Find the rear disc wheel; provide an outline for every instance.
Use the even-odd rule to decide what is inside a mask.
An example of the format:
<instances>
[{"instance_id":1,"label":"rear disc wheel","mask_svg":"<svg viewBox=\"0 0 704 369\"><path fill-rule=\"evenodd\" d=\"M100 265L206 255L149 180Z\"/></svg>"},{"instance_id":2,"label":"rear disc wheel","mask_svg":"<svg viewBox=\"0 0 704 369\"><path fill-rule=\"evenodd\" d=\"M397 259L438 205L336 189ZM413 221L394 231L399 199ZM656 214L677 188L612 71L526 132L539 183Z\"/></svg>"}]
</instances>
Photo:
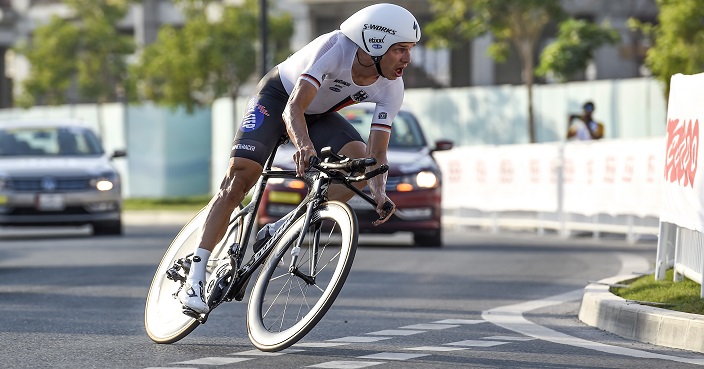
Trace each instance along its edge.
<instances>
[{"instance_id":1,"label":"rear disc wheel","mask_svg":"<svg viewBox=\"0 0 704 369\"><path fill-rule=\"evenodd\" d=\"M186 224L172 242L162 259L156 271L151 284L145 306L145 327L149 338L158 343L173 343L185 337L199 325L198 320L184 314L176 294L183 283L167 278L167 271L173 267L174 263L187 257L194 252L197 246L198 234L207 217L207 207L199 212L193 219ZM212 273L223 268L224 261L229 259L228 246L234 242L241 231L241 223L239 219L228 226L228 236L215 246L206 266L206 281L209 281ZM187 276L187 271L182 268L177 272L183 277Z\"/></svg>"}]
</instances>

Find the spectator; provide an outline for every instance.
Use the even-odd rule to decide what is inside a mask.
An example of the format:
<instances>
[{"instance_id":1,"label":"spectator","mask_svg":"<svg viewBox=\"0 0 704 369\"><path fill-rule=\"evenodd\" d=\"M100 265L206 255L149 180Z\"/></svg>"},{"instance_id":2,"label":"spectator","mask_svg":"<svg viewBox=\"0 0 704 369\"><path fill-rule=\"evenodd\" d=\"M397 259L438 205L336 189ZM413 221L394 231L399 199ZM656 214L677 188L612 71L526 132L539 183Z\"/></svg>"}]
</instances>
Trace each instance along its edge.
<instances>
[{"instance_id":1,"label":"spectator","mask_svg":"<svg viewBox=\"0 0 704 369\"><path fill-rule=\"evenodd\" d=\"M593 102L589 101L583 105L583 115L570 115L568 123L567 140L578 140L582 141L587 140L594 140L603 138L604 132L603 124L594 120L592 114L595 109L595 106Z\"/></svg>"}]
</instances>

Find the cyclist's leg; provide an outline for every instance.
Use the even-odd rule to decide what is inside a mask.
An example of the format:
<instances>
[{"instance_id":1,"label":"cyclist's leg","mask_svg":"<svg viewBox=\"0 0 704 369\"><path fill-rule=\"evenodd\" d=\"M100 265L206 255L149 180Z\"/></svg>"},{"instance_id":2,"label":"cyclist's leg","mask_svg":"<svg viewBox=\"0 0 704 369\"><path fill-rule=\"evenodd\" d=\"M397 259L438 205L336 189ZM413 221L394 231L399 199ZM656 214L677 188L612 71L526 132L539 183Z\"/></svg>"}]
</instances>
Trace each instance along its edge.
<instances>
[{"instance_id":1,"label":"cyclist's leg","mask_svg":"<svg viewBox=\"0 0 704 369\"><path fill-rule=\"evenodd\" d=\"M330 146L333 152L352 158L361 158L366 156L366 144L359 133L346 119L336 112L332 112L315 116L308 119L308 126L309 134L317 151L320 152L323 147ZM345 202L352 198L354 193L343 185L339 184L333 184L328 191L328 199ZM356 182L354 186L360 189L365 188L366 182Z\"/></svg>"},{"instance_id":2,"label":"cyclist's leg","mask_svg":"<svg viewBox=\"0 0 704 369\"><path fill-rule=\"evenodd\" d=\"M184 306L200 313L209 311L203 295L206 264L213 248L224 237L231 214L260 176L264 163L272 152L281 136L285 134L285 127L280 116L287 99L287 95L275 70L263 80L259 93L249 101L242 123L234 140L228 169L218 191L211 200L208 206L208 213L198 236L197 247L195 251L185 287L179 297Z\"/></svg>"},{"instance_id":3,"label":"cyclist's leg","mask_svg":"<svg viewBox=\"0 0 704 369\"><path fill-rule=\"evenodd\" d=\"M241 203L247 193L252 187L261 173L263 168L261 164L253 160L241 157L231 157L227 171L218 191L213 197L208 205L208 215L199 235L198 248L204 249L210 251L225 235L230 217L235 208Z\"/></svg>"},{"instance_id":4,"label":"cyclist's leg","mask_svg":"<svg viewBox=\"0 0 704 369\"><path fill-rule=\"evenodd\" d=\"M230 161L226 175L222 182L219 190L211 200L207 209L207 215L198 235L197 247L192 258L192 263L187 278L186 283L179 296L181 303L186 307L199 313L205 313L209 310L204 297L204 293L207 262L214 247L225 235L230 217L235 208L242 200L247 192L254 184L262 170L262 166L256 162L246 158L232 157Z\"/></svg>"}]
</instances>

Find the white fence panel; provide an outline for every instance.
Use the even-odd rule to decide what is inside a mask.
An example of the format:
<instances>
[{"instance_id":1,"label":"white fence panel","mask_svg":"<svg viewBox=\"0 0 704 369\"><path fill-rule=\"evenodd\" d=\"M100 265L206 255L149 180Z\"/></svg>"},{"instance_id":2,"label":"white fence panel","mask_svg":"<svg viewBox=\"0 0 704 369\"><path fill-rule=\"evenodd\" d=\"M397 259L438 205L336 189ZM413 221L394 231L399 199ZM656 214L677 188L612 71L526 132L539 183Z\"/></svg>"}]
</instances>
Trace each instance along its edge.
<instances>
[{"instance_id":1,"label":"white fence panel","mask_svg":"<svg viewBox=\"0 0 704 369\"><path fill-rule=\"evenodd\" d=\"M656 280L665 278L664 266L669 265L673 251L671 246L674 232L674 259L672 263L675 271L675 281L680 280L683 276L702 284L704 271L704 173L697 165L704 162L704 150L700 150L700 123L704 125L704 108L701 104L704 99L704 73L689 76L678 74L672 77L667 116L667 136L665 150L664 174L662 178L662 208L660 220L662 233L658 246ZM704 298L704 284L700 295Z\"/></svg>"},{"instance_id":2,"label":"white fence panel","mask_svg":"<svg viewBox=\"0 0 704 369\"><path fill-rule=\"evenodd\" d=\"M533 228L541 232L545 229L555 229L565 236L574 231L592 231L597 238L601 232L625 233L632 242L642 235L657 235L661 182L655 179L660 171L663 153L663 139L656 139L597 141L586 144L575 142L542 144L463 147L435 154L444 174L443 201L447 223L491 228L497 230L502 227Z\"/></svg>"}]
</instances>

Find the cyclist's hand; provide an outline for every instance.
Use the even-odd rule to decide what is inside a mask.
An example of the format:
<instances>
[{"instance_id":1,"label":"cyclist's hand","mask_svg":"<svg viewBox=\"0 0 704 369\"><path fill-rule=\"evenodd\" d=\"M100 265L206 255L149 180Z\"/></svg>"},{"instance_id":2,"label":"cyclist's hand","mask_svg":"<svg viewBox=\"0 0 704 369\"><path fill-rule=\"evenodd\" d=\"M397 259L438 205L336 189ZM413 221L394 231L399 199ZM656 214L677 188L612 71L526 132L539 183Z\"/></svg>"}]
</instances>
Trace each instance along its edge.
<instances>
[{"instance_id":1,"label":"cyclist's hand","mask_svg":"<svg viewBox=\"0 0 704 369\"><path fill-rule=\"evenodd\" d=\"M373 223L374 226L377 226L387 221L391 216L395 212L396 208L395 204L387 197L385 202L381 203L377 205L376 210L379 215L379 219L375 220Z\"/></svg>"},{"instance_id":2,"label":"cyclist's hand","mask_svg":"<svg viewBox=\"0 0 704 369\"><path fill-rule=\"evenodd\" d=\"M302 178L305 174L305 172L309 165L311 157L316 157L317 153L312 144L308 145L303 145L294 153L293 158L296 168L297 176Z\"/></svg>"}]
</instances>

